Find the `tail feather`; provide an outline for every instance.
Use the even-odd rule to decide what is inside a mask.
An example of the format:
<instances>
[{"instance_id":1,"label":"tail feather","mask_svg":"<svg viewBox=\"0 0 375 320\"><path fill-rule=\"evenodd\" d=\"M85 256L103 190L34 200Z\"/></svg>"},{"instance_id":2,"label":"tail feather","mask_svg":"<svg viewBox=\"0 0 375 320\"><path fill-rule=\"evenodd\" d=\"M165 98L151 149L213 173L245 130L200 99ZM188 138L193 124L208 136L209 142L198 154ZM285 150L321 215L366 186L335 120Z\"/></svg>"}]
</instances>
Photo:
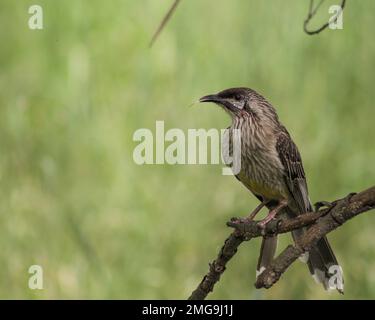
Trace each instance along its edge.
<instances>
[{"instance_id":1,"label":"tail feather","mask_svg":"<svg viewBox=\"0 0 375 320\"><path fill-rule=\"evenodd\" d=\"M326 290L331 289L337 289L339 293L344 293L344 288L343 271L336 258L326 237L322 237L310 251L303 254L300 258L303 262L307 263L310 272L316 281L322 284ZM257 267L256 276L258 277L270 264L273 261L277 246L277 235L271 237L263 238L260 254ZM306 232L308 228L304 228L292 231L292 235L295 242ZM295 216L290 210L284 210L287 216L291 217ZM313 210L311 206L310 211Z\"/></svg>"},{"instance_id":2,"label":"tail feather","mask_svg":"<svg viewBox=\"0 0 375 320\"><path fill-rule=\"evenodd\" d=\"M326 237L322 237L318 242L308 253L308 258L307 262L310 272L316 281L317 282L322 284L326 290L331 289L336 289L343 294L344 287L344 283L342 269L338 263L336 258ZM306 231L302 229L303 230L297 230L292 233L293 237L295 241Z\"/></svg>"},{"instance_id":3,"label":"tail feather","mask_svg":"<svg viewBox=\"0 0 375 320\"><path fill-rule=\"evenodd\" d=\"M258 261L257 269L256 273L256 277L258 277L273 260L277 247L277 241L278 243L277 235L270 237L265 237L263 238L261 247L260 251L260 255Z\"/></svg>"}]
</instances>

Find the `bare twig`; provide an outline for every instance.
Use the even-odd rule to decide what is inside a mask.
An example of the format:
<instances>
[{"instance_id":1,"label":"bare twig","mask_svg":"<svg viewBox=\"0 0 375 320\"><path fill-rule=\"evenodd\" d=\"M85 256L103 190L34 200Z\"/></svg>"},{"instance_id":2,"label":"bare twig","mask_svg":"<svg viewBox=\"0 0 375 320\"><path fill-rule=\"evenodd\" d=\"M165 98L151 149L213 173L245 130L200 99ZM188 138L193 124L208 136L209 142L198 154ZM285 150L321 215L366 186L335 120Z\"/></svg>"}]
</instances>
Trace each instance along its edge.
<instances>
[{"instance_id":1,"label":"bare twig","mask_svg":"<svg viewBox=\"0 0 375 320\"><path fill-rule=\"evenodd\" d=\"M255 284L256 288L269 288L278 281L281 276L294 261L303 253L310 250L317 242L321 238L337 228L350 219L359 214L375 208L375 186L358 194L351 194L345 198L334 201L330 207L314 212L306 213L293 219L281 220L283 219L274 220L267 224L265 229L260 228L257 221L249 221L245 219L233 218L227 225L236 229L232 233L226 240L217 258L210 265L209 271L189 298L191 300L199 300L203 299L213 290L214 286L219 280L221 275L225 270L226 264L235 254L240 244L244 241L248 241L253 238L263 236L285 233L309 225L310 227L295 246L291 245L286 248L257 279Z\"/></svg>"},{"instance_id":2,"label":"bare twig","mask_svg":"<svg viewBox=\"0 0 375 320\"><path fill-rule=\"evenodd\" d=\"M328 27L331 23L335 23L340 15L341 15L344 9L346 2L346 0L342 0L341 5L341 11L337 14L333 20L334 21L329 21L327 22L319 28L314 30L308 30L308 25L310 21L315 15L320 7L324 1L325 0L320 0L319 4L314 8L313 6L314 0L310 0L309 11L307 17L304 22L304 31L309 35L313 35L318 34Z\"/></svg>"},{"instance_id":3,"label":"bare twig","mask_svg":"<svg viewBox=\"0 0 375 320\"><path fill-rule=\"evenodd\" d=\"M304 32L309 35L313 35L318 34L328 27L331 22L336 22L338 18L343 11L347 0L342 0L341 5L341 12L337 14L333 20L327 22L319 28L315 30L309 30L308 25L311 20L315 15L322 4L323 4L324 0L320 0L317 6L314 9L314 0L310 0L309 9L307 17L304 22ZM171 7L166 14L160 24L157 30L153 36L150 42L149 46L152 47L152 46L166 25L174 13L177 7L181 0L175 0Z\"/></svg>"},{"instance_id":4,"label":"bare twig","mask_svg":"<svg viewBox=\"0 0 375 320\"><path fill-rule=\"evenodd\" d=\"M171 7L168 11L166 15L164 17L157 30L153 36L150 42L149 47L152 47L153 44L156 40L167 23L170 19L177 7L181 0L175 0Z\"/></svg>"}]
</instances>

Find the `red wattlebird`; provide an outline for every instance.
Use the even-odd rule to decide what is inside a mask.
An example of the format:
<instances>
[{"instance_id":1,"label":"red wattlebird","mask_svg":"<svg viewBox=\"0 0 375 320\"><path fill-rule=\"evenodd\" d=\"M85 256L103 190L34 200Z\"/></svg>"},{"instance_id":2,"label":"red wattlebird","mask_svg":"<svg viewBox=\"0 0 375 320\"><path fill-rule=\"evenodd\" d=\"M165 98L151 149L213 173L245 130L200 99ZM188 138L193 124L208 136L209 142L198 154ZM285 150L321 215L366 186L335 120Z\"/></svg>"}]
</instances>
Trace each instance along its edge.
<instances>
[{"instance_id":1,"label":"red wattlebird","mask_svg":"<svg viewBox=\"0 0 375 320\"><path fill-rule=\"evenodd\" d=\"M269 210L268 216L260 222L263 227L278 214L291 218L313 210L309 197L307 184L300 154L297 147L286 129L280 122L274 107L261 95L252 89L244 88L231 88L216 94L208 95L201 98L199 102L212 102L222 107L232 117L232 123L229 130L239 129L241 134L241 168L236 178L261 201L261 205L252 214L251 219L257 214L262 206L266 206ZM322 283L326 289L332 287L330 280L333 272L331 267L336 266L335 272L339 272L342 280L342 270L325 236L318 241L317 245L301 258L307 262L310 272L318 282ZM258 276L273 260L277 244L277 236L263 238L257 269ZM306 230L305 228L293 231L292 236L296 242ZM343 287L336 284L335 288L342 293Z\"/></svg>"}]
</instances>

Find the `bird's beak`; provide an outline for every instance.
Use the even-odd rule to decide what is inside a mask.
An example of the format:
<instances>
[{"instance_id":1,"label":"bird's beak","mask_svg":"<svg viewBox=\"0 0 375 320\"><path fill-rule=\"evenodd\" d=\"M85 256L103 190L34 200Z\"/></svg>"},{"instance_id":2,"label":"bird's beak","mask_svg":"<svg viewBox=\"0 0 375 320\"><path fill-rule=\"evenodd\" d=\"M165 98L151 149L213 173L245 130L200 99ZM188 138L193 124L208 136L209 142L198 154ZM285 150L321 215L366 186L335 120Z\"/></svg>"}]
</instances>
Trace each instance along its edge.
<instances>
[{"instance_id":1,"label":"bird's beak","mask_svg":"<svg viewBox=\"0 0 375 320\"><path fill-rule=\"evenodd\" d=\"M211 95L207 95L199 99L199 102L203 103L204 102L210 102L219 103L221 101L219 97L217 96L219 95L213 94Z\"/></svg>"},{"instance_id":2,"label":"bird's beak","mask_svg":"<svg viewBox=\"0 0 375 320\"><path fill-rule=\"evenodd\" d=\"M229 111L234 111L234 107L225 99L221 98L218 94L212 94L203 97L199 99L199 102L203 103L206 102L212 102L223 107L225 109Z\"/></svg>"}]
</instances>

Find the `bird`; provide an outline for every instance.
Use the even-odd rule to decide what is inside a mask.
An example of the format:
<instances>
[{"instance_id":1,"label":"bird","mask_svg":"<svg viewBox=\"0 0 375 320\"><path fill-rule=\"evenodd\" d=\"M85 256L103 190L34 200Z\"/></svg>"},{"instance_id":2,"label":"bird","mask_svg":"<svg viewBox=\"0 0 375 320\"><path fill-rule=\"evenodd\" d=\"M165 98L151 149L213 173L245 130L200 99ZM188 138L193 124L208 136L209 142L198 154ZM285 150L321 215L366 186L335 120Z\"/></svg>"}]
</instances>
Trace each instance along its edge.
<instances>
[{"instance_id":1,"label":"bird","mask_svg":"<svg viewBox=\"0 0 375 320\"><path fill-rule=\"evenodd\" d=\"M272 220L277 217L293 218L304 213L314 211L309 196L306 177L300 153L286 128L280 121L275 108L260 94L252 89L241 87L227 89L215 94L206 95L198 100L202 103L214 103L224 109L231 116L232 124L227 128L232 135L234 129L239 130L241 138L240 169L234 176L260 201L259 205L251 214L249 219L253 219L260 210L265 206L269 211L268 215L258 223L263 228ZM331 267L335 266L342 276L342 269L338 262L326 237L323 237L307 252L299 259L308 264L309 271L317 282L321 283L325 289L333 289L329 279L332 275ZM273 261L277 246L277 235L263 237L256 273L257 278ZM292 237L295 243L307 231L307 227L292 231ZM341 285L335 287L339 292L343 294L343 280Z\"/></svg>"}]
</instances>

